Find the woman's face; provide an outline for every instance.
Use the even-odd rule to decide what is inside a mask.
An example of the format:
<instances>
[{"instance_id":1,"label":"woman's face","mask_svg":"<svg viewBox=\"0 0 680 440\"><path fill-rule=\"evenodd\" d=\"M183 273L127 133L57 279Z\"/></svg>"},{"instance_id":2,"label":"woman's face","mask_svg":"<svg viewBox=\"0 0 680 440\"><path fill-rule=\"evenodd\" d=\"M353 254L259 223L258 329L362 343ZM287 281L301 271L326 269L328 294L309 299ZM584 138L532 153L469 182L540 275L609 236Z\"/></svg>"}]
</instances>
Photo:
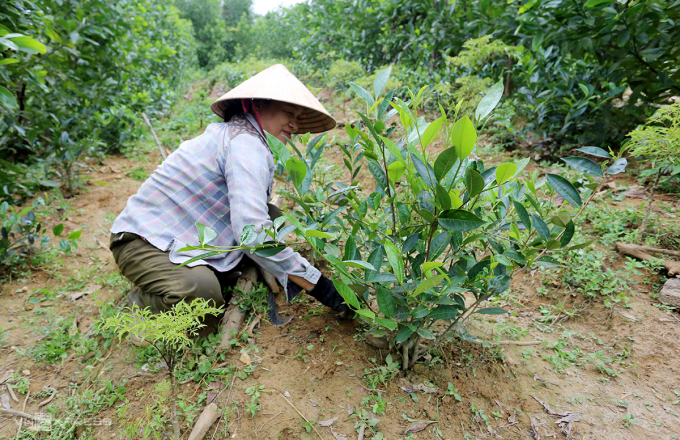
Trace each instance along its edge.
<instances>
[{"instance_id":1,"label":"woman's face","mask_svg":"<svg viewBox=\"0 0 680 440\"><path fill-rule=\"evenodd\" d=\"M254 105L259 115L260 120L263 129L274 136L283 143L286 143L286 139L291 137L292 134L297 132L299 120L303 113L303 108L297 105L274 101L268 102L259 102Z\"/></svg>"}]
</instances>

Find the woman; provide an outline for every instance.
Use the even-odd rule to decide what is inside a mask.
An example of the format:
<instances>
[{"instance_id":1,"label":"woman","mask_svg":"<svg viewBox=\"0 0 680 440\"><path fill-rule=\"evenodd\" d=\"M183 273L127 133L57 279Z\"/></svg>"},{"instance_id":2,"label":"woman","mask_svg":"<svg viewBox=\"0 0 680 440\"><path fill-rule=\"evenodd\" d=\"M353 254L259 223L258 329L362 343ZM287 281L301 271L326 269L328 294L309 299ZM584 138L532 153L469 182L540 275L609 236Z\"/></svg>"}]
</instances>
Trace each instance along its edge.
<instances>
[{"instance_id":1,"label":"woman","mask_svg":"<svg viewBox=\"0 0 680 440\"><path fill-rule=\"evenodd\" d=\"M244 226L253 225L260 229L270 227L279 209L268 204L272 191L275 162L264 132L268 132L283 142L296 132L324 132L336 126L335 121L305 86L282 65L275 65L254 76L214 102L210 108L226 122L210 124L202 135L185 142L167 158L131 198L112 226L110 248L121 271L136 287L129 295L130 304L158 312L170 310L176 302L200 297L213 301L216 306L224 305L223 287L233 282L237 268L244 258L244 252L237 251L213 256L182 267L177 266L202 252L179 252L188 243L196 243L198 234L194 223L199 222L217 232L217 237L210 243L219 246L236 246ZM303 289L337 312L345 313L349 310L331 282L307 261L291 249L287 249L271 257L247 256L260 268L274 275L283 288L289 301Z\"/></svg>"}]
</instances>

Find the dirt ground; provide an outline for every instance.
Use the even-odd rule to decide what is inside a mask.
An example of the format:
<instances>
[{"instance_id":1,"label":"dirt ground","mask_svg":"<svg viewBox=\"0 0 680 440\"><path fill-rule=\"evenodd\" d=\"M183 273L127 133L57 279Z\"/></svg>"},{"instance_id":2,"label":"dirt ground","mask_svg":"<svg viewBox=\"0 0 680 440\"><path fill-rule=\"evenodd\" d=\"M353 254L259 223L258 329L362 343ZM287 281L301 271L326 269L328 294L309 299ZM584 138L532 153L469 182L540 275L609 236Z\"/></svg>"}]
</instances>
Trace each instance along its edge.
<instances>
[{"instance_id":1,"label":"dirt ground","mask_svg":"<svg viewBox=\"0 0 680 440\"><path fill-rule=\"evenodd\" d=\"M367 415L379 419L376 427L385 439L545 439L552 438L597 439L679 438L680 420L680 316L657 306L659 275L643 272L627 293L631 307L606 307L601 300L586 301L564 286L542 271L518 276L500 304L512 313L501 317L473 319L468 330L485 341L510 340L508 344L488 346L457 340L428 361L380 386L380 394L387 403L385 414ZM11 408L35 415L48 407L53 420L74 415L66 400L73 394L102 392L92 378L125 387L122 398L93 415L93 419L64 437L107 439L142 438L141 429L129 429L137 422L150 423L147 415L168 372L140 369L138 350L124 340L102 348L96 355L68 350L60 363L35 362L28 354L45 335L41 329L58 316L75 316L73 330L86 336L104 308L121 304L130 285L114 276L117 268L107 247L111 222L142 183L125 174L141 164L121 157L110 157L101 165L92 165L88 178L92 182L64 209L55 211L47 221L49 228L63 220L66 232L83 228L80 246L73 256L58 255L48 268L27 270L4 283L0 296L0 328L4 329L4 344L0 343L0 384L14 372L30 380L29 394L17 394L19 402L7 399ZM287 305L280 299L282 312L296 314L292 322L282 329L264 323L249 344L252 366L246 369L238 347L228 354L226 364L248 372L246 379L216 381L209 391L206 383L193 381L180 385L179 393L200 410L213 395L219 408L234 408L210 430L207 438L253 439L358 438L360 418L350 412L372 409L361 401L377 391L367 389L364 372L384 365L388 352L366 344L360 321L340 323L332 312L305 301ZM19 418L0 413L0 438L16 438ZM244 409L251 398L245 391L252 386L262 386L259 411L253 417ZM625 259L599 244L606 253L610 270L624 270ZM556 314L552 321L542 320L547 305L579 310L576 314ZM525 331L518 342L499 332L499 327ZM48 404L38 405L46 399L45 387L56 388L56 396ZM158 158L151 152L144 169L151 173ZM429 393L403 391L402 387L414 387L424 383ZM48 432L32 431L33 438L57 438ZM677 211L658 210L677 224ZM340 150L330 150L330 160L340 162ZM381 438L366 428L364 439ZM338 417L329 428L318 423ZM56 297L41 298L45 291L57 292ZM183 422L183 438L189 438L189 428ZM73 300L73 292L90 292ZM159 428L157 439L167 435ZM538 293L547 287L550 295Z\"/></svg>"}]
</instances>

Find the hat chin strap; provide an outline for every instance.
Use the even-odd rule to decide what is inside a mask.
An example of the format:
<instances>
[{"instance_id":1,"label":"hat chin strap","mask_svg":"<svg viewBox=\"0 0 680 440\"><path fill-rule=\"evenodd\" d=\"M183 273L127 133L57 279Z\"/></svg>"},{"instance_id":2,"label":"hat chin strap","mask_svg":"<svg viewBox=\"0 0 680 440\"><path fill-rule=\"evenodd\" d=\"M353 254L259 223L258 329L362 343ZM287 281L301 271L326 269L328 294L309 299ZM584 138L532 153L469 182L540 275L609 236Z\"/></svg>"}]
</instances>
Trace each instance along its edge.
<instances>
[{"instance_id":1,"label":"hat chin strap","mask_svg":"<svg viewBox=\"0 0 680 440\"><path fill-rule=\"evenodd\" d=\"M256 119L262 134L266 136L260 120L259 115L254 105L253 99L245 100L247 99L241 99L242 108L244 113L249 113L250 109L254 115Z\"/></svg>"}]
</instances>

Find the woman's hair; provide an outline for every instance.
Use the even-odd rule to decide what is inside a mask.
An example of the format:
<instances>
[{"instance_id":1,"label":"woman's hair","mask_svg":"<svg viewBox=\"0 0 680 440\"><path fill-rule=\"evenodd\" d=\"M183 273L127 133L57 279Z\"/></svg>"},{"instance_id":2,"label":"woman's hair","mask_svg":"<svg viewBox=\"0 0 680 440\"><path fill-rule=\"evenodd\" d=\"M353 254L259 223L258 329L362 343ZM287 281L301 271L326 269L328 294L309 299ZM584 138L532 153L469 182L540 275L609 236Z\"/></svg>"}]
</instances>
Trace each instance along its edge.
<instances>
[{"instance_id":1,"label":"woman's hair","mask_svg":"<svg viewBox=\"0 0 680 440\"><path fill-rule=\"evenodd\" d=\"M273 100L265 99L252 99L252 101L253 105L257 105L259 107L265 106L265 107L270 105L274 102ZM224 117L224 122L229 122L234 115L236 114L232 114ZM246 100L246 104L249 110L250 110L250 100ZM237 114L243 113L242 111L242 110L236 113ZM228 112L224 112L225 116Z\"/></svg>"}]
</instances>

